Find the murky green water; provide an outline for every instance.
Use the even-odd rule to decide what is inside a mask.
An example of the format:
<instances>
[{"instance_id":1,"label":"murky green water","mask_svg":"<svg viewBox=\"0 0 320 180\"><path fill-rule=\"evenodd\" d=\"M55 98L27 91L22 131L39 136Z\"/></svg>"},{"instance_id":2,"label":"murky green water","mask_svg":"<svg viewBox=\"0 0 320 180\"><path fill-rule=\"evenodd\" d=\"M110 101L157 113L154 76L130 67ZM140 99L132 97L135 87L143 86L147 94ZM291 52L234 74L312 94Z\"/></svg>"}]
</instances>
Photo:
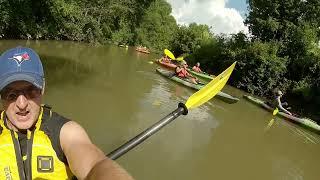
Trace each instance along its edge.
<instances>
[{"instance_id":1,"label":"murky green water","mask_svg":"<svg viewBox=\"0 0 320 180\"><path fill-rule=\"evenodd\" d=\"M228 104L216 99L212 100L198 108L191 110L187 116L180 117L168 126L153 136L147 141L117 160L124 167L138 180L147 180L182 179L186 180L237 179L246 180L250 179L271 180L314 180L319 179L318 172L320 145L319 135L307 131L278 118L269 130L265 129L273 115L242 99L237 104ZM47 87L45 97L45 103L50 104L54 110L80 123L87 131L93 142L103 149L106 154L137 134L172 111L177 107L178 102L185 102L194 91L169 81L155 72L157 65L148 63L159 56L137 53L133 48L125 49L114 46L97 46L79 43L54 41L0 41L0 52L7 48L19 45L30 46L38 51L44 63L47 79ZM243 93L231 87L226 87L224 91L240 98Z\"/></svg>"}]
</instances>

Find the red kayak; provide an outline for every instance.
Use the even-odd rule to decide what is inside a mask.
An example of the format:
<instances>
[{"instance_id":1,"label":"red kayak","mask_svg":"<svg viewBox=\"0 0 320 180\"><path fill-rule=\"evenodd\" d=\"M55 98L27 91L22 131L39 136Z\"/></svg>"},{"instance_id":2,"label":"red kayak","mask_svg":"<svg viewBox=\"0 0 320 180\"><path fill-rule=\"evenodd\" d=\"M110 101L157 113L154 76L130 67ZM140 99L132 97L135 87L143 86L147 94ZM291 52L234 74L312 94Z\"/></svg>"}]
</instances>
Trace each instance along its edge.
<instances>
[{"instance_id":1,"label":"red kayak","mask_svg":"<svg viewBox=\"0 0 320 180\"><path fill-rule=\"evenodd\" d=\"M162 66L167 68L173 70L178 66L172 63L164 62L163 63L162 59L158 59L157 61L156 59L156 63L160 64L158 65L162 65Z\"/></svg>"}]
</instances>

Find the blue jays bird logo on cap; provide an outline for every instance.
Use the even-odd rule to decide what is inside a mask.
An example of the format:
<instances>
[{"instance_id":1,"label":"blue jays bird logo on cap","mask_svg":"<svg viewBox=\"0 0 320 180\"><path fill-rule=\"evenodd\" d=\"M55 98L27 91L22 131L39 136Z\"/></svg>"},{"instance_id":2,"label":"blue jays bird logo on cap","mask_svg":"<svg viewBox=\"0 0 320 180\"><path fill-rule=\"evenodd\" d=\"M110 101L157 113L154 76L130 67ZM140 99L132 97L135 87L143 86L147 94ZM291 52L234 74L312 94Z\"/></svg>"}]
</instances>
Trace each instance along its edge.
<instances>
[{"instance_id":1,"label":"blue jays bird logo on cap","mask_svg":"<svg viewBox=\"0 0 320 180\"><path fill-rule=\"evenodd\" d=\"M29 54L26 52L22 52L24 53L19 53L14 55L13 58L10 58L14 60L19 64L20 64L25 60L30 60Z\"/></svg>"}]
</instances>

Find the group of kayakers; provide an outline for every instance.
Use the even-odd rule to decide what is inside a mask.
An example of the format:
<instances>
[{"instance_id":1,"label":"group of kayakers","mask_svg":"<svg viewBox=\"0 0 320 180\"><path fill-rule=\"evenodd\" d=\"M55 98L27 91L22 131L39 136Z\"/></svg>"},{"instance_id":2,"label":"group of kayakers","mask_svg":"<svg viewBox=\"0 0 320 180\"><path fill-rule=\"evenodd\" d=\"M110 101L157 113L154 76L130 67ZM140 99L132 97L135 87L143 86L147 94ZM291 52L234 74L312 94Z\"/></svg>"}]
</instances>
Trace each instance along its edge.
<instances>
[{"instance_id":1,"label":"group of kayakers","mask_svg":"<svg viewBox=\"0 0 320 180\"><path fill-rule=\"evenodd\" d=\"M136 47L136 51L137 51L149 54L150 53L149 49L145 46L139 45L140 46Z\"/></svg>"},{"instance_id":2,"label":"group of kayakers","mask_svg":"<svg viewBox=\"0 0 320 180\"><path fill-rule=\"evenodd\" d=\"M195 84L198 84L198 79L190 74L187 70L188 65L187 64L185 61L183 61L175 68L175 72L178 77L181 78L187 79L189 81Z\"/></svg>"},{"instance_id":3,"label":"group of kayakers","mask_svg":"<svg viewBox=\"0 0 320 180\"><path fill-rule=\"evenodd\" d=\"M166 63L171 64L175 64L176 66L174 70L177 77L184 79L195 84L197 84L200 82L199 81L196 77L191 75L188 71L188 66L187 62L183 60L181 61L174 61L166 55L164 55L160 60ZM292 113L287 110L291 108L290 107L284 108L289 105L288 104L287 102L281 102L281 97L282 99L283 94L281 90L276 90L274 94L275 94L271 101L268 104L275 108L277 107L279 110L287 114L292 115ZM200 62L198 62L193 66L192 70L195 72L200 73L206 73L202 71L200 67Z\"/></svg>"},{"instance_id":4,"label":"group of kayakers","mask_svg":"<svg viewBox=\"0 0 320 180\"><path fill-rule=\"evenodd\" d=\"M166 55L165 55L159 60L161 61L168 64L175 64L176 66L174 70L177 77L178 76L180 78L186 79L186 80L191 82L198 85L199 81L197 78L197 77L192 76L188 71L188 65L186 61L185 60L177 61L173 62L171 58L170 58ZM198 62L193 66L192 70L199 73L203 73L203 72L200 68L200 63Z\"/></svg>"}]
</instances>

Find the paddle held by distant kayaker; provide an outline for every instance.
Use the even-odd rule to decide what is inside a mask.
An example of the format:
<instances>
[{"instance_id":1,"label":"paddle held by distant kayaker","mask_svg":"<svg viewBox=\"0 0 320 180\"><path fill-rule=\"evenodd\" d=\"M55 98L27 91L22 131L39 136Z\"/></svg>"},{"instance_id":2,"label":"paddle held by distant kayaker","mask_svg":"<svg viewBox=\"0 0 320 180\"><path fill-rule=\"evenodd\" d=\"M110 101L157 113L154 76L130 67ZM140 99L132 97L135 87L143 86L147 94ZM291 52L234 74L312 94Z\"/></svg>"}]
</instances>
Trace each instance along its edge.
<instances>
[{"instance_id":1,"label":"paddle held by distant kayaker","mask_svg":"<svg viewBox=\"0 0 320 180\"><path fill-rule=\"evenodd\" d=\"M287 106L289 104L286 102L282 103L281 100L281 99L283 95L282 91L278 90L276 93L275 100L274 99L275 103L274 104L282 111L290 115L292 115L292 113L288 111L288 110L283 107L283 106Z\"/></svg>"},{"instance_id":2,"label":"paddle held by distant kayaker","mask_svg":"<svg viewBox=\"0 0 320 180\"><path fill-rule=\"evenodd\" d=\"M45 81L43 67L40 59L37 53L33 49L22 47L18 47L5 51L0 57L0 87L1 101L4 111L1 111L0 124L0 179L19 179L23 180L40 179L71 179L75 176L80 179L129 180L133 179L128 173L115 162L104 155L104 153L97 146L92 143L84 129L77 123L66 118L52 111L50 107L41 104L43 93L44 95Z\"/></svg>"}]
</instances>

